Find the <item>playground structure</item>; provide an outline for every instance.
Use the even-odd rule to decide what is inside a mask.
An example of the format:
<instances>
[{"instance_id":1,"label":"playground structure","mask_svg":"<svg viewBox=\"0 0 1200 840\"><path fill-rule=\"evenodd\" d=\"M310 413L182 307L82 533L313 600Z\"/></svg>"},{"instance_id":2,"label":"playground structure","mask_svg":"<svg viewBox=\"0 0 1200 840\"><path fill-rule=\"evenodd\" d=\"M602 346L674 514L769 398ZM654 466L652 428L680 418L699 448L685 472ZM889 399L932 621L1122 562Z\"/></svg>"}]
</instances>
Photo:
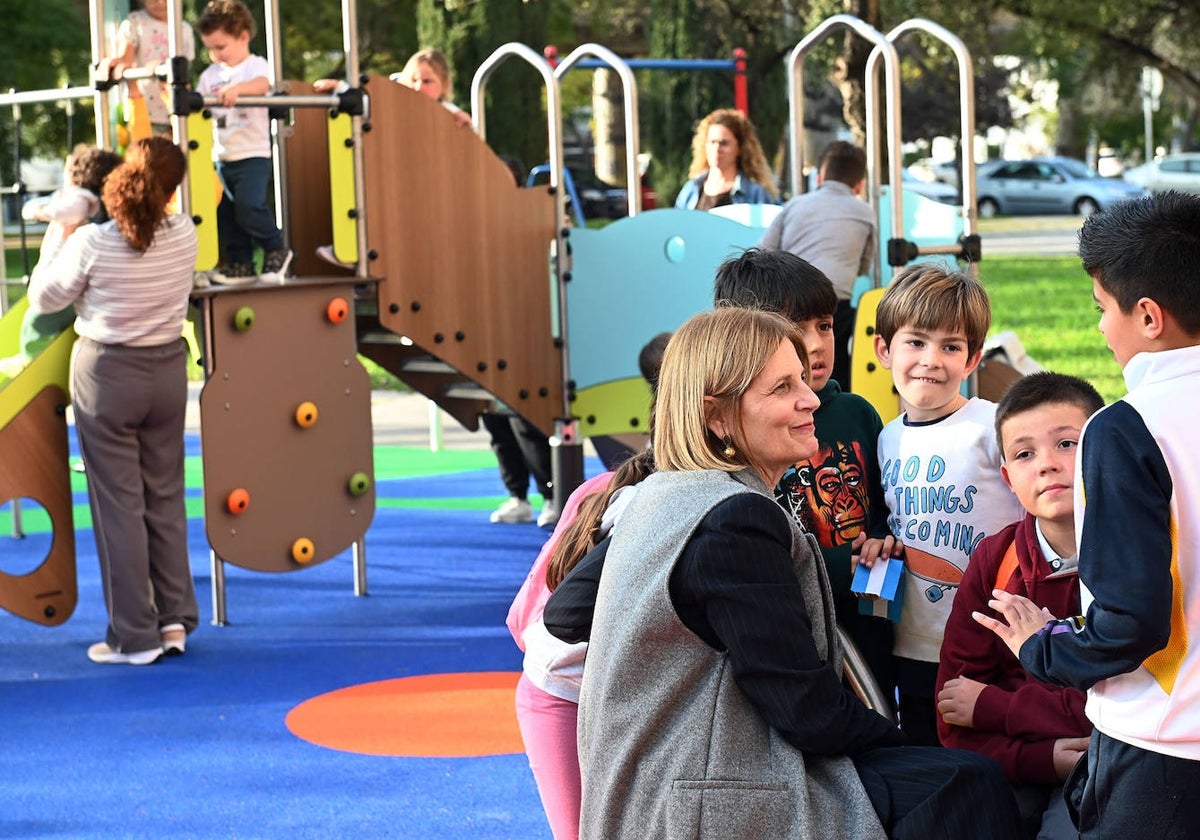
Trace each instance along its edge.
<instances>
[{"instance_id":1,"label":"playground structure","mask_svg":"<svg viewBox=\"0 0 1200 840\"><path fill-rule=\"evenodd\" d=\"M760 240L771 208L748 208L744 220L674 208L642 212L637 189L629 189L629 215L602 229L571 229L565 223L559 82L564 74L598 60L616 71L624 86L628 183L637 184L637 84L630 65L600 45L585 44L554 66L526 45L505 44L480 66L471 84L471 103L476 132L460 130L438 104L383 77L358 75L353 0L343 0L348 89L320 96L303 83L274 79L279 95L246 99L242 104L269 107L277 118L277 207L296 258L296 276L284 283L198 289L206 380L201 399L206 531L212 548L214 622L225 622L223 562L262 572L295 571L354 549L356 594L366 594L365 535L374 511L369 386L355 352L377 361L471 430L498 398L553 438L556 489L564 495L581 481L584 437L647 431L649 392L636 367L637 352L647 340L711 306L711 277L720 261ZM28 419L53 414L66 402L66 353L38 360L0 393L0 455L7 467L9 448L38 440L50 454L13 470L13 482L0 485L0 501L32 497L52 513L56 555L74 555L59 532L71 533L70 502L53 497L55 481L66 474L65 423ZM538 69L545 88L550 171L549 187L521 189L486 143L485 91L502 64L516 58ZM975 207L955 210L897 190L887 195L890 214L881 221L881 261L892 269L921 256L969 253ZM217 263L208 103L191 91L185 61L171 62L175 133L189 147L189 178L183 206L196 220L202 243L198 271ZM879 208L879 152L886 140L893 183L899 183L899 62L890 42L908 29L884 36L856 19L840 14L815 29L792 53L792 142L802 149L801 64L809 49L834 29L846 27L875 43L888 79L886 137L877 118L867 123L872 203ZM47 588L0 577L0 606L32 620L31 592ZM332 239L338 257L356 263L352 273L319 262L312 251ZM276 12L268 1L269 62L278 68ZM80 89L96 99L102 136L107 129L106 89ZM895 401L888 379L875 400L884 415ZM179 42L179 2L167 7L175 45ZM864 384L887 378L862 362ZM103 13L102 0L93 0L93 34ZM922 229L924 244L908 241L904 231ZM71 608L61 603L51 618L65 620ZM64 579L67 561L47 559Z\"/></svg>"}]
</instances>

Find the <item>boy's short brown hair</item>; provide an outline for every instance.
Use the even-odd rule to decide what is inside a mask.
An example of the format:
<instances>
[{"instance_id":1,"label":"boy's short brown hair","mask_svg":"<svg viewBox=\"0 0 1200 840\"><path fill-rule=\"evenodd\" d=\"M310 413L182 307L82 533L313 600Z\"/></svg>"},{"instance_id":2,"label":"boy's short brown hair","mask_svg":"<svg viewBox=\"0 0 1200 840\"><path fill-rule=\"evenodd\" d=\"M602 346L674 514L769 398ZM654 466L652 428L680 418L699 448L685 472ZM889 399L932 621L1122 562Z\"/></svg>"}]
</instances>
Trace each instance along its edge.
<instances>
[{"instance_id":1,"label":"boy's short brown hair","mask_svg":"<svg viewBox=\"0 0 1200 840\"><path fill-rule=\"evenodd\" d=\"M1087 418L1104 407L1104 400L1092 384L1078 377L1047 371L1040 371L1023 376L1012 384L998 402L994 420L997 444L1003 456L1004 444L1002 432L1003 424L1012 417L1046 405L1069 405L1078 407Z\"/></svg>"},{"instance_id":2,"label":"boy's short brown hair","mask_svg":"<svg viewBox=\"0 0 1200 840\"><path fill-rule=\"evenodd\" d=\"M202 35L209 35L217 31L222 31L234 37L247 32L252 39L256 33L256 21L247 6L239 0L211 0L205 7L196 25L196 30Z\"/></svg>"},{"instance_id":3,"label":"boy's short brown hair","mask_svg":"<svg viewBox=\"0 0 1200 840\"><path fill-rule=\"evenodd\" d=\"M876 315L876 331L889 347L896 333L902 329L962 331L967 339L968 354L972 355L981 350L990 326L991 315L989 298L982 285L967 273L935 263L919 263L907 267L890 282L880 300Z\"/></svg>"}]
</instances>

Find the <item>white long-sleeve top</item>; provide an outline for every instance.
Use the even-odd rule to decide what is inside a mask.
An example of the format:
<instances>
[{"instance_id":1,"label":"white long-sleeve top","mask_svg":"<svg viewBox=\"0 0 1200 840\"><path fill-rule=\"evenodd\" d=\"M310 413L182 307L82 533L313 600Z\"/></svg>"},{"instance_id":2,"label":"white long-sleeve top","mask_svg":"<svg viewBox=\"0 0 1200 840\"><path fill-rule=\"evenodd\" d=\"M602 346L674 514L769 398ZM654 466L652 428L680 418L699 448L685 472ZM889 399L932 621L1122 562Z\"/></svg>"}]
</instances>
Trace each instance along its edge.
<instances>
[{"instance_id":1,"label":"white long-sleeve top","mask_svg":"<svg viewBox=\"0 0 1200 840\"><path fill-rule=\"evenodd\" d=\"M131 346L160 346L180 337L192 288L198 244L194 223L185 215L170 215L161 223L149 249L140 253L126 243L113 222L82 226L67 240L52 260L41 260L33 273L28 292L30 307L34 312L57 312L74 303L76 314L75 328L78 334L101 343Z\"/></svg>"}]
</instances>

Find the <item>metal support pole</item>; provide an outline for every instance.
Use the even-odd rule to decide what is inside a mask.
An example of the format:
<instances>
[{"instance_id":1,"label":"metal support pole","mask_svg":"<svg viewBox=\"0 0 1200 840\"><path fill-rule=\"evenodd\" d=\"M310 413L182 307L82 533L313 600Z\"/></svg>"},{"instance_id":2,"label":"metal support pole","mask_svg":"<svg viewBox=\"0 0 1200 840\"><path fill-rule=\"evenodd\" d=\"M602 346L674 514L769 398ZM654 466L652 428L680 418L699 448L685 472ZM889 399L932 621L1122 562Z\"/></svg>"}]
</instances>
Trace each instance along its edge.
<instances>
[{"instance_id":1,"label":"metal support pole","mask_svg":"<svg viewBox=\"0 0 1200 840\"><path fill-rule=\"evenodd\" d=\"M360 537L352 544L352 561L354 572L354 594L358 597L364 597L368 595L367 585L365 537Z\"/></svg>"},{"instance_id":2,"label":"metal support pole","mask_svg":"<svg viewBox=\"0 0 1200 840\"><path fill-rule=\"evenodd\" d=\"M104 27L105 5L104 0L92 0L89 4L89 18L91 42L91 66L93 73L105 56ZM109 109L108 92L96 90L93 105L98 147L107 149L112 148L112 134Z\"/></svg>"},{"instance_id":3,"label":"metal support pole","mask_svg":"<svg viewBox=\"0 0 1200 840\"><path fill-rule=\"evenodd\" d=\"M190 81L187 57L183 55L183 29L182 0L172 0L167 5L168 50L172 58L170 62L171 120L174 140L183 148L188 148L187 124L187 113L180 110L185 94L190 88ZM183 181L177 191L177 199L181 213L190 216L191 212L187 167L185 167ZM206 359L211 357L210 347L206 345L205 350Z\"/></svg>"},{"instance_id":4,"label":"metal support pole","mask_svg":"<svg viewBox=\"0 0 1200 840\"><path fill-rule=\"evenodd\" d=\"M224 561L210 548L211 589L213 613L212 626L225 626L227 622L226 611Z\"/></svg>"},{"instance_id":5,"label":"metal support pole","mask_svg":"<svg viewBox=\"0 0 1200 840\"><path fill-rule=\"evenodd\" d=\"M286 144L282 141L290 132L290 128L284 120L272 119L270 123L271 135L275 220L283 236L284 247L291 247L290 230L290 214L288 206L287 163ZM267 0L264 4L264 28L267 35L267 59L272 89L276 93L286 93L283 89L284 81L282 74L278 0Z\"/></svg>"}]
</instances>

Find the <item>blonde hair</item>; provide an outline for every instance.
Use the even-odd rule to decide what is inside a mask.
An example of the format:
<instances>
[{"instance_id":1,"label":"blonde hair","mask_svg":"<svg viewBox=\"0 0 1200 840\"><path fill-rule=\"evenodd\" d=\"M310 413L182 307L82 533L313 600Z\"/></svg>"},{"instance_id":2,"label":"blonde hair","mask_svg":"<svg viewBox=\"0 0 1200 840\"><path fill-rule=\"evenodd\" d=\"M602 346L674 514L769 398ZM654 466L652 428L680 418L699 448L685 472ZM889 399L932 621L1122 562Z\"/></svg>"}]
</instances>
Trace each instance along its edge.
<instances>
[{"instance_id":1,"label":"blonde hair","mask_svg":"<svg viewBox=\"0 0 1200 840\"><path fill-rule=\"evenodd\" d=\"M441 51L433 48L425 48L413 54L408 60L398 75L402 81L408 82L418 72L418 68L421 63L427 64L440 81L442 92L439 101L452 101L452 88L450 68L447 58Z\"/></svg>"},{"instance_id":2,"label":"blonde hair","mask_svg":"<svg viewBox=\"0 0 1200 840\"><path fill-rule=\"evenodd\" d=\"M876 331L888 346L900 329L963 331L967 340L968 354L972 355L982 349L991 321L990 301L983 286L969 274L934 263L913 264L898 274L888 285L878 305L876 316Z\"/></svg>"},{"instance_id":3,"label":"blonde hair","mask_svg":"<svg viewBox=\"0 0 1200 840\"><path fill-rule=\"evenodd\" d=\"M778 197L778 190L774 182L774 177L767 163L752 122L737 109L718 109L705 116L698 125L692 143L693 156L688 177L693 178L708 170L706 143L709 128L714 125L722 126L733 134L739 145L738 170L765 188L773 198Z\"/></svg>"},{"instance_id":4,"label":"blonde hair","mask_svg":"<svg viewBox=\"0 0 1200 840\"><path fill-rule=\"evenodd\" d=\"M785 339L791 342L807 372L808 362L801 333L790 321L775 313L746 308L725 307L692 317L674 333L664 353L652 426L655 430L654 453L656 468L663 471L714 470L733 472L755 465L751 446L745 438L741 417L741 399ZM715 398L717 411L727 411L733 425L729 432L735 452L732 456L725 455L725 444L706 426L711 412L704 397Z\"/></svg>"}]
</instances>

